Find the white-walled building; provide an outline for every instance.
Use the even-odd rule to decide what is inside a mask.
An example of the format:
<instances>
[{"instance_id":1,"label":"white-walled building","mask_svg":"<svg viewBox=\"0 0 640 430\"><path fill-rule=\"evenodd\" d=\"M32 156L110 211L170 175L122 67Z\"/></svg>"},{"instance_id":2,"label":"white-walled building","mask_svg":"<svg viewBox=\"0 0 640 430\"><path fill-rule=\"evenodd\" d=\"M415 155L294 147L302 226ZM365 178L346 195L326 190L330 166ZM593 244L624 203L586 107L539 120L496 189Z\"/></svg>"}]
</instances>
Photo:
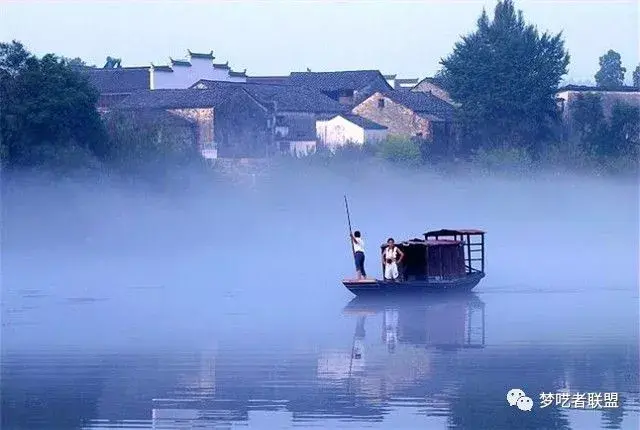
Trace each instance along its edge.
<instances>
[{"instance_id":1,"label":"white-walled building","mask_svg":"<svg viewBox=\"0 0 640 430\"><path fill-rule=\"evenodd\" d=\"M316 129L318 140L326 147L333 152L337 148L350 143L352 144L361 145L367 142L373 142L382 140L387 137L387 127L353 114L339 114L327 120L320 120L316 121Z\"/></svg>"},{"instance_id":2,"label":"white-walled building","mask_svg":"<svg viewBox=\"0 0 640 430\"><path fill-rule=\"evenodd\" d=\"M215 63L213 53L194 53L188 50L188 56L186 60L180 60L170 59L170 65L161 66L151 65L150 70L150 89L185 89L190 87L198 81L203 79L213 81L240 82L246 82L246 70L239 72L233 71L230 67L228 63Z\"/></svg>"}]
</instances>

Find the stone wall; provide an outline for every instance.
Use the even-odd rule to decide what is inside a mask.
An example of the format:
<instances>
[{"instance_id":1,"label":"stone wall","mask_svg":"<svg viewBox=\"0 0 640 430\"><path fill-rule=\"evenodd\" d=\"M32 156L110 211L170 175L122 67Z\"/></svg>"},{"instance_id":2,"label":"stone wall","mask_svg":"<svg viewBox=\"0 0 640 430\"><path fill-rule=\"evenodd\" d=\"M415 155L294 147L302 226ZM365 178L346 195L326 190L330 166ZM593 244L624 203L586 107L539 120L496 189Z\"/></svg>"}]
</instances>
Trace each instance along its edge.
<instances>
[{"instance_id":1,"label":"stone wall","mask_svg":"<svg viewBox=\"0 0 640 430\"><path fill-rule=\"evenodd\" d=\"M172 109L168 111L173 114L192 121L197 124L197 140L199 149L203 149L205 146L210 145L214 142L214 112L213 108L193 108L189 109Z\"/></svg>"},{"instance_id":2,"label":"stone wall","mask_svg":"<svg viewBox=\"0 0 640 430\"><path fill-rule=\"evenodd\" d=\"M447 91L435 84L426 80L424 80L417 84L411 91L419 92L430 93L439 98L450 103L454 103Z\"/></svg>"},{"instance_id":3,"label":"stone wall","mask_svg":"<svg viewBox=\"0 0 640 430\"><path fill-rule=\"evenodd\" d=\"M225 158L264 158L269 156L274 152L273 143L273 119L271 114L244 91L238 91L227 100L216 108L215 121L215 139L218 150L218 157Z\"/></svg>"},{"instance_id":4,"label":"stone wall","mask_svg":"<svg viewBox=\"0 0 640 430\"><path fill-rule=\"evenodd\" d=\"M352 109L353 113L387 127L389 135L400 136L409 138L420 135L425 139L430 139L432 135L431 121L420 116L408 108L395 102L379 93L376 93ZM384 106L381 106L379 100L384 100Z\"/></svg>"}]
</instances>

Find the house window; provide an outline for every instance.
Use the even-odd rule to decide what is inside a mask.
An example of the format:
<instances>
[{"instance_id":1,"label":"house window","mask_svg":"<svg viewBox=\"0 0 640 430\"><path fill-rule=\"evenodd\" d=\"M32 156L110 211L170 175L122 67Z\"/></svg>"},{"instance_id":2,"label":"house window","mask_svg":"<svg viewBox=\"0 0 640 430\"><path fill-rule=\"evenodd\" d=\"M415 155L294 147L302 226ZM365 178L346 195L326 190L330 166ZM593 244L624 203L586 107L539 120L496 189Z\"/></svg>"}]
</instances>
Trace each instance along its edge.
<instances>
[{"instance_id":1,"label":"house window","mask_svg":"<svg viewBox=\"0 0 640 430\"><path fill-rule=\"evenodd\" d=\"M378 99L378 108L382 109L383 108L385 107L385 100L383 98L379 98L381 99Z\"/></svg>"}]
</instances>

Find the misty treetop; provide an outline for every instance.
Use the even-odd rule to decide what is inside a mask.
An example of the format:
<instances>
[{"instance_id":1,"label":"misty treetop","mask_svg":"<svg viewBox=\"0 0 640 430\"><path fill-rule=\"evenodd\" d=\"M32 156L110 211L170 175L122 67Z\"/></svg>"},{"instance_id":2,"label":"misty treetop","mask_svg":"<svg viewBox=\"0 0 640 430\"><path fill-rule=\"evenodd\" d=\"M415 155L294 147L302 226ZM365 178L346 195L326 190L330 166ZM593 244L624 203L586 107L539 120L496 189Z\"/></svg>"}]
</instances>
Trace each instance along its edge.
<instances>
[{"instance_id":1,"label":"misty treetop","mask_svg":"<svg viewBox=\"0 0 640 430\"><path fill-rule=\"evenodd\" d=\"M59 153L74 147L100 155L105 152L103 127L98 113L95 108L99 95L86 79L74 71L64 58L48 54L39 59L27 51L20 42L0 43L0 132L2 147L2 158L4 163L13 166L32 166L43 162Z\"/></svg>"},{"instance_id":2,"label":"misty treetop","mask_svg":"<svg viewBox=\"0 0 640 430\"><path fill-rule=\"evenodd\" d=\"M622 62L620 54L613 50L609 50L608 52L599 58L599 64L600 68L594 76L597 86L604 88L610 89L622 87L624 84L624 79L626 71L626 68L622 66Z\"/></svg>"},{"instance_id":3,"label":"misty treetop","mask_svg":"<svg viewBox=\"0 0 640 430\"><path fill-rule=\"evenodd\" d=\"M531 147L551 134L551 123L557 119L554 96L569 64L569 56L564 47L562 35L540 34L534 26L525 22L522 12L516 10L511 0L503 0L496 5L492 21L484 10L477 22L477 29L456 44L451 55L441 61L443 68L440 75L452 98L461 104L461 119L473 132L472 141L478 145L495 146L510 144Z\"/></svg>"},{"instance_id":4,"label":"misty treetop","mask_svg":"<svg viewBox=\"0 0 640 430\"><path fill-rule=\"evenodd\" d=\"M638 65L633 72L632 77L632 82L634 87L640 89L640 65Z\"/></svg>"}]
</instances>

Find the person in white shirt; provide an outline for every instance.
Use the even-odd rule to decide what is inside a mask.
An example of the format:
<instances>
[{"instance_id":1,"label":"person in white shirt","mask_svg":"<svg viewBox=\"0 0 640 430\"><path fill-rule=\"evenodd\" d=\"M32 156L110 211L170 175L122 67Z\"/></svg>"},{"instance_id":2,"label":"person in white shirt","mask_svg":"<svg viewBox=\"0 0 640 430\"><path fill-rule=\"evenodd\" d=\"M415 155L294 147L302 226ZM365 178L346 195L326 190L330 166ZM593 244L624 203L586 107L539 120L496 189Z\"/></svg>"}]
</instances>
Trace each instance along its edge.
<instances>
[{"instance_id":1,"label":"person in white shirt","mask_svg":"<svg viewBox=\"0 0 640 430\"><path fill-rule=\"evenodd\" d=\"M398 265L404 257L404 253L396 246L393 238L389 238L387 241L387 247L383 250L382 254L382 258L384 267L384 276L385 280L391 280L396 281L399 276Z\"/></svg>"},{"instance_id":2,"label":"person in white shirt","mask_svg":"<svg viewBox=\"0 0 640 430\"><path fill-rule=\"evenodd\" d=\"M361 235L360 231L355 231L351 236L351 238L353 245L354 256L357 275L357 280L366 279L366 272L364 266L365 257L364 250L364 244Z\"/></svg>"}]
</instances>

